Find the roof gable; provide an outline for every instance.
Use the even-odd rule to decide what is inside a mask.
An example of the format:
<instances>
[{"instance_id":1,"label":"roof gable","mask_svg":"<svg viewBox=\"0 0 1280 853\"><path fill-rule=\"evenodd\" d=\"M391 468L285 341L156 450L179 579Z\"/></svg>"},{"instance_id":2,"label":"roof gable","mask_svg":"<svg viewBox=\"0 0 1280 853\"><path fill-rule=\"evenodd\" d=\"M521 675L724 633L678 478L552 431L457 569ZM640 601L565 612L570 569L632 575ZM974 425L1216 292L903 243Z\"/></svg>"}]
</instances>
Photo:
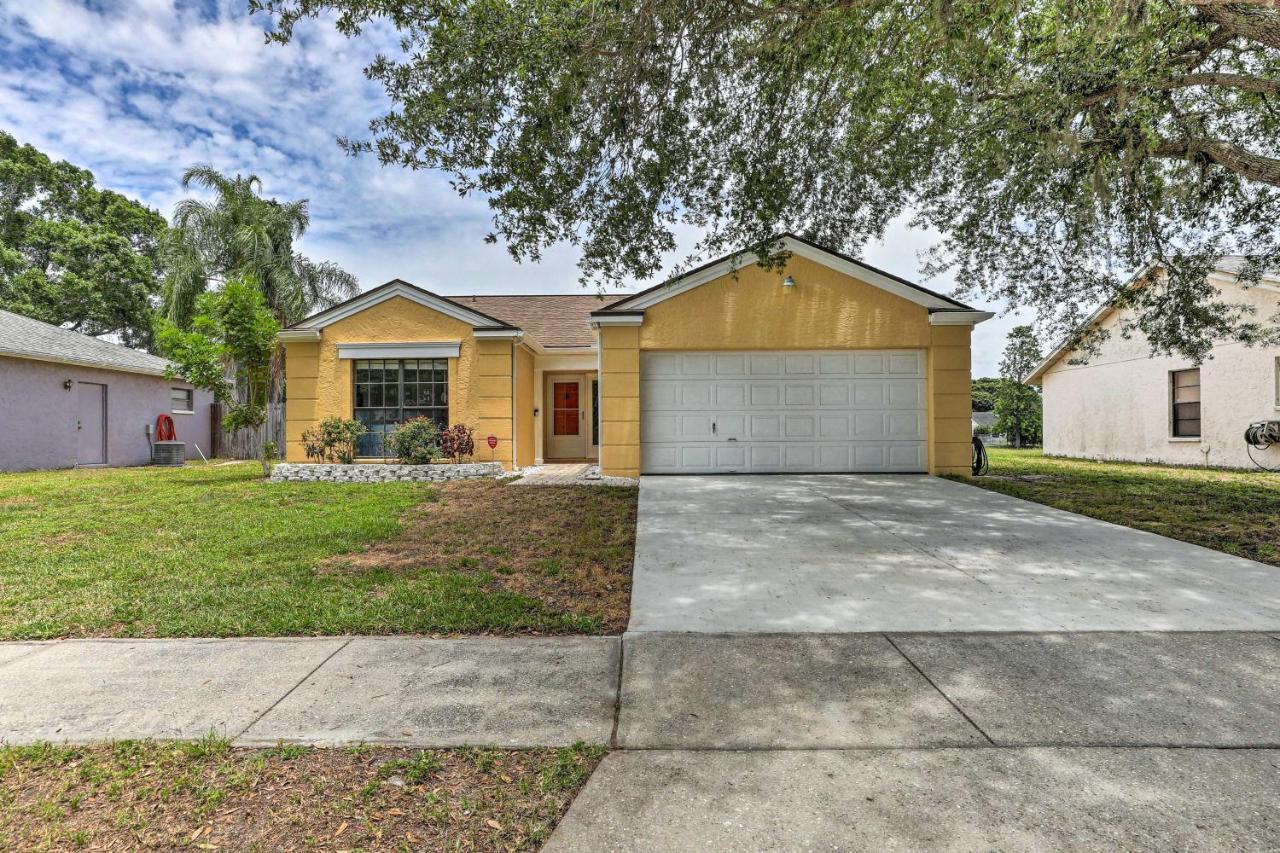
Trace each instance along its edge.
<instances>
[{"instance_id":1,"label":"roof gable","mask_svg":"<svg viewBox=\"0 0 1280 853\"><path fill-rule=\"evenodd\" d=\"M1213 284L1243 290L1244 286L1237 281L1236 274L1241 268L1244 260L1242 256L1225 256L1220 258L1208 275ZM1076 348L1073 344L1078 338L1073 334L1055 347L1035 368L1024 381L1024 384L1039 384L1046 373L1063 358L1074 352ZM1114 303L1108 303L1101 306L1090 315L1079 328L1079 332L1083 332L1104 322L1118 309ZM1148 276L1164 267L1159 262L1148 262L1125 283L1125 289L1137 286ZM1280 291L1280 277L1267 273L1258 284L1248 286L1252 289Z\"/></svg>"},{"instance_id":2,"label":"roof gable","mask_svg":"<svg viewBox=\"0 0 1280 853\"><path fill-rule=\"evenodd\" d=\"M401 297L478 328L487 329L514 329L509 323L399 279L395 279L305 319L289 327L292 330L318 330L395 297Z\"/></svg>"},{"instance_id":3,"label":"roof gable","mask_svg":"<svg viewBox=\"0 0 1280 853\"><path fill-rule=\"evenodd\" d=\"M922 306L933 312L966 312L982 314L971 307L845 255L820 246L788 232L773 241L784 251L823 265ZM641 310L731 273L741 268L757 262L757 256L747 250L728 255L633 295L614 302L601 311L594 313L598 316L620 310Z\"/></svg>"}]
</instances>

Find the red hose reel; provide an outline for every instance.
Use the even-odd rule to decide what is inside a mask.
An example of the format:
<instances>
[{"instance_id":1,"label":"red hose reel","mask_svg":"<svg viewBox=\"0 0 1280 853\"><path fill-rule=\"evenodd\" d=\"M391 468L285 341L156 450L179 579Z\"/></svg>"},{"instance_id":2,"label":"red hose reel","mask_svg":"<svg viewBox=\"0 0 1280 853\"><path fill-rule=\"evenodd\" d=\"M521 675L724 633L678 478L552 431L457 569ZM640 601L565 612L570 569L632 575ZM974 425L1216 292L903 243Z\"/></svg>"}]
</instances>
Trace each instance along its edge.
<instances>
[{"instance_id":1,"label":"red hose reel","mask_svg":"<svg viewBox=\"0 0 1280 853\"><path fill-rule=\"evenodd\" d=\"M159 415L156 422L156 441L176 441L176 429L172 416L165 413Z\"/></svg>"}]
</instances>

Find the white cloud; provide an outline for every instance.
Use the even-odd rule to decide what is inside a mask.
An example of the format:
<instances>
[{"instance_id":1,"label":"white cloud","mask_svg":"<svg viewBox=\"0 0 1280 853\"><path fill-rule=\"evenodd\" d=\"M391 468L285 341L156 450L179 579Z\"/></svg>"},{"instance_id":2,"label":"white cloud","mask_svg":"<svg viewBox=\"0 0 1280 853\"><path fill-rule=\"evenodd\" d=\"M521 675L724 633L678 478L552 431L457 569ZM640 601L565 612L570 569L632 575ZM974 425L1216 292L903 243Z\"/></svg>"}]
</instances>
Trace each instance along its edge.
<instances>
[{"instance_id":1,"label":"white cloud","mask_svg":"<svg viewBox=\"0 0 1280 853\"><path fill-rule=\"evenodd\" d=\"M91 169L101 184L139 198L167 214L182 196L179 175L189 165L206 162L225 172L258 174L268 195L311 199L312 227L300 249L314 257L334 260L357 274L366 288L397 276L445 292L572 292L578 289L577 252L570 246L553 247L539 264L515 264L503 248L483 243L491 215L483 198L459 198L443 175L380 167L372 157L349 158L336 146L337 135L360 136L386 106L384 93L361 72L377 53L397 51L395 33L375 25L357 39L344 38L327 19L300 26L290 46L265 44L266 19L249 17L241 0L207 0L205 4L162 0L112 0L91 7L68 0L0 0L0 126L45 152ZM919 278L919 256L934 237L896 223L883 242L865 248L865 260L908 278ZM1012 318L1000 318L978 327L974 337L974 375L993 373ZM679 250L668 258L673 263L687 255L697 236L682 228ZM923 282L935 290L950 291L952 281Z\"/></svg>"}]
</instances>

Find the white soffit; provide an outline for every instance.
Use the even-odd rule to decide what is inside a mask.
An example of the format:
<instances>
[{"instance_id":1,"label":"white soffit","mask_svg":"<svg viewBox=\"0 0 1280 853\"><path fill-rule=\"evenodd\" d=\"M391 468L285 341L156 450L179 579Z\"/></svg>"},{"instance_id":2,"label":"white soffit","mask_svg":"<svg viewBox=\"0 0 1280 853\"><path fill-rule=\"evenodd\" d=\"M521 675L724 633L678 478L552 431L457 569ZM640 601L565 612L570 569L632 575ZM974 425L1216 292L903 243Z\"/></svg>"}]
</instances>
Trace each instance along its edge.
<instances>
[{"instance_id":1,"label":"white soffit","mask_svg":"<svg viewBox=\"0 0 1280 853\"><path fill-rule=\"evenodd\" d=\"M994 312L980 311L960 311L937 311L929 314L930 325L975 325L995 317Z\"/></svg>"},{"instance_id":2,"label":"white soffit","mask_svg":"<svg viewBox=\"0 0 1280 853\"><path fill-rule=\"evenodd\" d=\"M440 358L457 358L460 351L460 342L380 342L376 343L338 343L337 347L339 359Z\"/></svg>"}]
</instances>

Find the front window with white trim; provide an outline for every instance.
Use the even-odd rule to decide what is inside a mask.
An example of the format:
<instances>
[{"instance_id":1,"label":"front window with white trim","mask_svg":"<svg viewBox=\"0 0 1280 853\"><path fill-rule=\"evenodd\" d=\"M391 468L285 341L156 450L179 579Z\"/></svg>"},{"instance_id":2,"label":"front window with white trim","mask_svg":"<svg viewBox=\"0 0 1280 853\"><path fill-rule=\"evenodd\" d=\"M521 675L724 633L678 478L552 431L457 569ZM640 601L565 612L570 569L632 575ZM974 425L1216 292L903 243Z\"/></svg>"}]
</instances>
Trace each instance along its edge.
<instances>
[{"instance_id":1,"label":"front window with white trim","mask_svg":"<svg viewBox=\"0 0 1280 853\"><path fill-rule=\"evenodd\" d=\"M354 418L366 426L367 431L358 441L357 452L360 457L378 457L384 455L383 440L400 423L417 417L430 417L441 428L448 427L448 359L435 359L354 360Z\"/></svg>"}]
</instances>

